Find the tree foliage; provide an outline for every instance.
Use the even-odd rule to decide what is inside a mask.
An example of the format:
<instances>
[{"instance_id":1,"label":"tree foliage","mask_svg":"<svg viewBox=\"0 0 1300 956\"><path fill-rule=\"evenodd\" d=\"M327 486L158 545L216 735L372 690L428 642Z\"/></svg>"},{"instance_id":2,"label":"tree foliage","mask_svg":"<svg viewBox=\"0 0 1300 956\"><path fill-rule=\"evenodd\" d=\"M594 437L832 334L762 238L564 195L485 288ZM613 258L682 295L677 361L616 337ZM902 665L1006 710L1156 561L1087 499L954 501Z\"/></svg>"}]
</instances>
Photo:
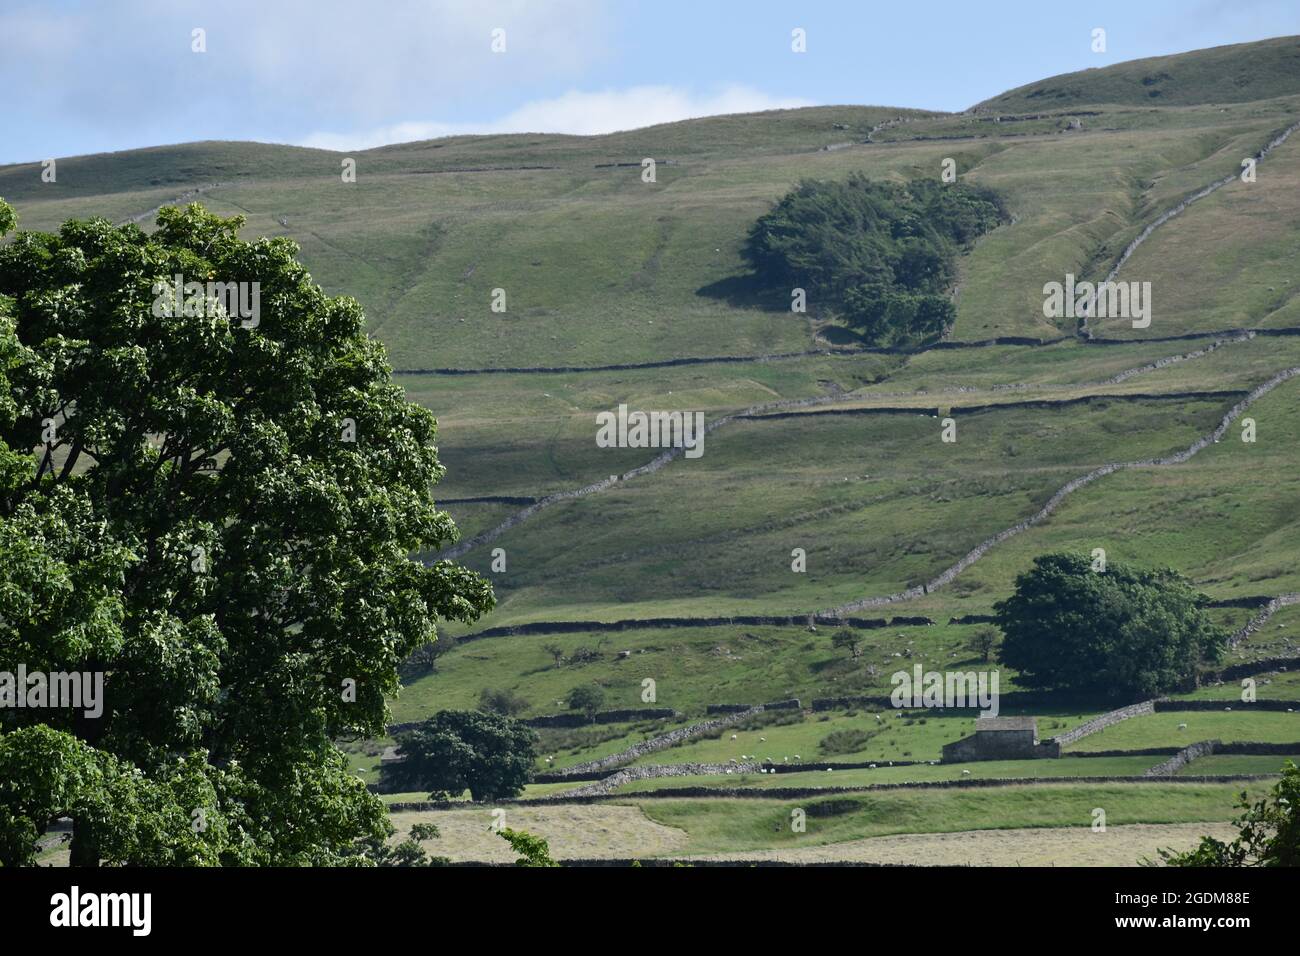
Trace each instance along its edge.
<instances>
[{"instance_id":1,"label":"tree foliage","mask_svg":"<svg viewBox=\"0 0 1300 956\"><path fill-rule=\"evenodd\" d=\"M521 855L516 861L517 867L557 867L561 865L551 858L548 843L544 838L535 836L524 831L518 831L508 828L504 828L496 832L509 843L513 851Z\"/></svg>"},{"instance_id":2,"label":"tree foliage","mask_svg":"<svg viewBox=\"0 0 1300 956\"><path fill-rule=\"evenodd\" d=\"M904 344L935 338L953 321L954 312L949 293L954 280L956 256L961 249L1007 218L1001 199L989 190L962 184L945 184L933 179L916 179L904 185L869 180L858 173L843 181L804 181L751 226L742 254L767 289L805 288L811 303L826 306L877 344Z\"/></svg>"},{"instance_id":3,"label":"tree foliage","mask_svg":"<svg viewBox=\"0 0 1300 956\"><path fill-rule=\"evenodd\" d=\"M1175 571L1141 569L1111 562L1104 572L1093 571L1089 557L1079 554L1050 554L1036 558L1032 569L1018 576L1014 595L994 606L1003 635L1000 661L1020 671L1020 682L1032 687L1051 688L1115 698L1142 699L1194 683L1198 664L1218 658L1227 638L1203 611L1204 597Z\"/></svg>"},{"instance_id":4,"label":"tree foliage","mask_svg":"<svg viewBox=\"0 0 1300 956\"><path fill-rule=\"evenodd\" d=\"M567 696L566 700L570 709L580 711L590 720L594 720L606 700L603 688L593 683L580 685L572 689Z\"/></svg>"},{"instance_id":5,"label":"tree foliage","mask_svg":"<svg viewBox=\"0 0 1300 956\"><path fill-rule=\"evenodd\" d=\"M856 660L861 656L862 644L860 635L851 628L845 627L836 631L832 637L832 646L837 649L847 650L851 658Z\"/></svg>"},{"instance_id":6,"label":"tree foliage","mask_svg":"<svg viewBox=\"0 0 1300 956\"><path fill-rule=\"evenodd\" d=\"M517 796L528 782L535 759L535 733L522 723L497 714L472 711L441 711L418 726L395 736L403 760L387 770L393 784L404 789L430 790L431 799L451 799L468 789L473 800L490 800Z\"/></svg>"},{"instance_id":7,"label":"tree foliage","mask_svg":"<svg viewBox=\"0 0 1300 956\"><path fill-rule=\"evenodd\" d=\"M1300 770L1293 761L1287 760L1280 780L1268 795L1252 804L1245 792L1241 793L1238 805L1244 812L1235 822L1240 828L1240 836L1228 843L1206 836L1196 848L1182 853L1161 849L1160 854L1166 864L1178 867L1300 867Z\"/></svg>"},{"instance_id":8,"label":"tree foliage","mask_svg":"<svg viewBox=\"0 0 1300 956\"><path fill-rule=\"evenodd\" d=\"M325 864L344 861L356 840L380 831L384 811L330 741L346 735L382 735L400 660L435 637L438 618L470 622L493 604L488 583L448 561L420 565L410 555L440 548L456 536L451 520L432 501L431 488L441 475L431 414L407 402L353 298L326 296L296 259L297 246L286 238L240 240L241 218L222 219L193 206L162 209L155 234L98 220L67 222L56 235L19 232L0 251L0 670L103 672L105 709L97 720L71 710L6 709L0 713L0 763L17 771L0 773L0 841L7 861L30 862L36 835L61 814L73 818L72 863ZM186 294L178 310L169 291L177 274L186 282L259 283L260 311L252 324L235 320L206 296ZM13 217L0 203L0 226Z\"/></svg>"}]
</instances>

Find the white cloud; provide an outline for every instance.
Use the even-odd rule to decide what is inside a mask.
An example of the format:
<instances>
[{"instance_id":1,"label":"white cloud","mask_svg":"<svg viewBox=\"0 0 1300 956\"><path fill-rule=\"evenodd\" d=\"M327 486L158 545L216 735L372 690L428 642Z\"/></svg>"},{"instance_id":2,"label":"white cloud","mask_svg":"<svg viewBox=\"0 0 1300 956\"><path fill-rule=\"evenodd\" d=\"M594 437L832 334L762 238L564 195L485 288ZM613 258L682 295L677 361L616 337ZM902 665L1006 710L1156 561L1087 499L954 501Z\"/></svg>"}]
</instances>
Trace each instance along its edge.
<instances>
[{"instance_id":1,"label":"white cloud","mask_svg":"<svg viewBox=\"0 0 1300 956\"><path fill-rule=\"evenodd\" d=\"M529 102L497 119L478 122L411 121L349 132L316 131L301 140L299 145L336 150L357 150L398 143L469 134L540 133L595 135L699 117L809 106L811 102L800 98L775 97L749 87L732 85L712 94L700 94L668 85L648 85L595 92L572 90L557 97Z\"/></svg>"}]
</instances>

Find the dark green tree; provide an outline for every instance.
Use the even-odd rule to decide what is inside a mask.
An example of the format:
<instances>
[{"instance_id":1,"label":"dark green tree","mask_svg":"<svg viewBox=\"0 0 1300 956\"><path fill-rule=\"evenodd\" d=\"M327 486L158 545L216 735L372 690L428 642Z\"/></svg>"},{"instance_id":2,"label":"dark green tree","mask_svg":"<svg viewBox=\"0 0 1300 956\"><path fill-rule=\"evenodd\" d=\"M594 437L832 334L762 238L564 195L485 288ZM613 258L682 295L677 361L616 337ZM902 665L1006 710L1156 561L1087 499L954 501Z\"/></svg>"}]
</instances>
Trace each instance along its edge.
<instances>
[{"instance_id":1,"label":"dark green tree","mask_svg":"<svg viewBox=\"0 0 1300 956\"><path fill-rule=\"evenodd\" d=\"M155 234L98 219L67 222L56 235L20 232L0 249L0 671L84 671L104 674L104 711L97 719L72 710L4 709L0 714L0 829L6 862L31 862L36 836L59 815L73 818L73 864L329 864L348 860L356 840L381 832L385 812L330 741L343 736L381 736L400 661L435 636L438 618L470 622L493 604L488 583L446 560L423 565L410 556L437 550L456 536L451 519L433 506L432 487L441 476L432 414L407 402L353 298L326 296L296 260L297 246L287 239L240 240L241 218L222 219L194 206L161 210ZM0 226L12 225L12 212L0 202Z\"/></svg>"},{"instance_id":2,"label":"dark green tree","mask_svg":"<svg viewBox=\"0 0 1300 956\"><path fill-rule=\"evenodd\" d=\"M988 190L963 184L944 184L935 179L917 179L905 184L871 181L856 173L841 181L805 181L782 198L750 228L742 253L763 288L787 295L790 288L805 288L812 302L861 330L865 339L880 344L908 344L939 337L954 319L949 292L954 280L957 255L974 240L1008 218L1000 197Z\"/></svg>"},{"instance_id":3,"label":"dark green tree","mask_svg":"<svg viewBox=\"0 0 1300 956\"><path fill-rule=\"evenodd\" d=\"M396 739L403 760L387 770L389 780L398 788L428 790L432 799L452 799L468 789L474 801L513 797L520 793L529 780L536 757L534 732L522 723L500 715L473 711L442 711L410 730L397 734Z\"/></svg>"},{"instance_id":4,"label":"dark green tree","mask_svg":"<svg viewBox=\"0 0 1300 956\"><path fill-rule=\"evenodd\" d=\"M995 627L988 625L978 627L971 640L971 649L979 655L982 662L987 663L991 661L999 642L999 632Z\"/></svg>"},{"instance_id":5,"label":"dark green tree","mask_svg":"<svg viewBox=\"0 0 1300 956\"><path fill-rule=\"evenodd\" d=\"M566 699L570 709L582 712L589 720L593 721L603 705L605 700L604 690L596 683L580 685L569 692Z\"/></svg>"},{"instance_id":6,"label":"dark green tree","mask_svg":"<svg viewBox=\"0 0 1300 956\"><path fill-rule=\"evenodd\" d=\"M1032 569L1018 576L1014 595L994 606L1003 636L1000 661L1020 671L1019 681L1027 686L1072 691L1112 698L1143 699L1194 683L1199 663L1217 659L1226 641L1225 633L1211 622L1202 607L1206 599L1175 571L1142 569L1112 562L1104 572L1093 571L1089 557L1079 554L1051 554L1036 558Z\"/></svg>"}]
</instances>

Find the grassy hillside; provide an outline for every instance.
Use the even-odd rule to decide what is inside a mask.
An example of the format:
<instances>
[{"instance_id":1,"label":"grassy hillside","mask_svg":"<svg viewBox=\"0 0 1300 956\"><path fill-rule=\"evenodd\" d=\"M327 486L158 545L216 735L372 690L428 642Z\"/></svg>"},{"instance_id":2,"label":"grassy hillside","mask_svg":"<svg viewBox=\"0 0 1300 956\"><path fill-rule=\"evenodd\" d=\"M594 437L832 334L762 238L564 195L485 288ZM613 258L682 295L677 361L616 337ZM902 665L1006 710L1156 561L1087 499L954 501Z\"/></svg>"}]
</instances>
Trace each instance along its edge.
<instances>
[{"instance_id":1,"label":"grassy hillside","mask_svg":"<svg viewBox=\"0 0 1300 956\"><path fill-rule=\"evenodd\" d=\"M1259 42L1223 46L1194 52L1128 61L1111 66L1055 76L1019 87L980 103L975 108L1015 112L1090 104L1136 104L1179 106L1213 103L1238 103L1300 92L1300 37L1283 37Z\"/></svg>"},{"instance_id":2,"label":"grassy hillside","mask_svg":"<svg viewBox=\"0 0 1300 956\"><path fill-rule=\"evenodd\" d=\"M1209 433L1245 393L1300 363L1300 335L1223 336L1217 332L1298 329L1300 134L1270 152L1250 184L1234 179L1165 221L1162 214L1240 170L1240 163L1300 120L1300 41L1292 37L1126 63L1028 84L961 114L843 105L701 119L604 136L464 136L356 152L357 183L340 181L342 153L249 143L197 143L59 160L57 183L41 184L37 163L0 167L0 191L31 229L94 215L149 224L158 205L191 198L248 220L245 235L290 235L319 283L359 298L408 395L437 414L446 479L435 491L469 538L494 531L525 506L646 465L657 451L597 447L595 414L618 406L703 413L707 421L731 420L707 435L704 454L541 509L458 559L493 576L500 606L470 630L528 622L803 614L925 583L986 539L1034 514L1064 484L1102 465L1170 455ZM703 714L708 705L886 691L900 660L936 668L978 666L961 615L986 615L1038 553L1104 547L1112 560L1176 567L1216 600L1300 592L1300 376L1251 404L1258 440L1242 443L1239 423L1186 463L1119 470L1072 493L1046 520L996 545L945 587L862 615L931 617L937 624L866 630L861 661L831 648L829 627L728 624L492 637L459 645L392 704L396 721L474 704L485 686L523 695L529 717L552 712L579 682L602 685L609 707L638 707L644 677L683 718L547 733L551 770L607 755ZM943 347L914 352L872 352L826 308L795 314L754 297L740 249L750 225L801 180L936 178L949 157L965 182L997 190L1012 216L957 260L956 321ZM1060 787L884 797L800 842L808 847L916 830L1081 826L1103 796L1113 824L1160 825L1231 817L1231 786L1095 789ZM890 734L875 735L874 714L839 712L660 751L649 762L732 759L762 743L809 760L832 729L874 733L854 755L877 760L937 759L942 744L970 731L970 717L891 720ZM741 848L777 852L770 823L789 809L777 801L643 801L608 813L647 847L705 853ZM1182 745L1206 737L1300 742L1292 714L1156 714L1081 741L1078 750ZM1152 325L1094 319L1091 342L1078 338L1075 319L1043 316L1044 282L1105 277L1130 243L1160 222L1120 269L1120 279L1152 283ZM1228 655L1228 664L1299 655L1300 607L1288 608ZM1043 774L1141 773L1154 759L1126 757L1058 760ZM1300 700L1300 677L1272 669L1260 695ZM1104 708L1042 709L1043 736ZM544 644L597 649L591 663L556 667ZM350 746L354 768L373 780L381 741ZM937 767L847 780L952 779L954 769ZM1255 773L1274 759L1222 757L1220 773ZM1216 608L1215 619L1235 630L1251 617L1249 608ZM1224 684L1187 695L1230 702L1239 688ZM957 442L940 441L940 418L957 420ZM657 160L657 182L641 181L642 158ZM491 548L507 552L507 571L490 571ZM807 552L807 571L791 570L792 549ZM1015 776L1019 768L985 766L983 776ZM507 311L491 311L494 289L505 290ZM577 818L543 818L566 834ZM728 782L687 777L661 786Z\"/></svg>"}]
</instances>

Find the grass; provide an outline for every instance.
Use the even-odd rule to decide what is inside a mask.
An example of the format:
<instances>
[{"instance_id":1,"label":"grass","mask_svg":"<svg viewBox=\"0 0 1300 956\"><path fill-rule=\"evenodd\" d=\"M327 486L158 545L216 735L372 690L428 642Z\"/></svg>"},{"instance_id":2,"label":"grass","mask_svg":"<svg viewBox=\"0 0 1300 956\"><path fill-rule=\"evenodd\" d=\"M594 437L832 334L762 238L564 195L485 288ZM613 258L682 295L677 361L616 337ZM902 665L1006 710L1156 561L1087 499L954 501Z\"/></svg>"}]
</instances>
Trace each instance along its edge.
<instances>
[{"instance_id":1,"label":"grass","mask_svg":"<svg viewBox=\"0 0 1300 956\"><path fill-rule=\"evenodd\" d=\"M948 716L936 712L887 710L876 713L865 711L847 711L789 716L789 722L747 730L742 727L725 728L716 738L698 738L685 744L639 758L635 764L743 762L743 755L778 764L821 761L849 762L905 760L914 761L939 760L942 746L974 732L976 717L972 711ZM858 749L829 756L818 749L827 735L846 730L862 731L869 735ZM1039 717L1041 737L1069 729L1094 715L1050 714Z\"/></svg>"},{"instance_id":2,"label":"grass","mask_svg":"<svg viewBox=\"0 0 1300 956\"><path fill-rule=\"evenodd\" d=\"M1193 761L1178 771L1178 775L1261 774L1280 774L1287 760L1300 763L1300 755L1246 755L1212 754Z\"/></svg>"},{"instance_id":3,"label":"grass","mask_svg":"<svg viewBox=\"0 0 1300 956\"><path fill-rule=\"evenodd\" d=\"M1146 783L1074 784L1051 782L1001 787L920 791L885 791L792 801L745 798L673 798L633 801L651 821L688 833L687 852L710 853L822 845L893 834L1049 827L1091 827L1095 807L1104 809L1107 826L1143 823L1177 823L1231 820L1237 813L1234 807L1240 784L1156 784ZM792 832L789 824L794 808L806 811L806 832ZM1261 784L1243 788L1256 795L1266 788Z\"/></svg>"},{"instance_id":4,"label":"grass","mask_svg":"<svg viewBox=\"0 0 1300 956\"><path fill-rule=\"evenodd\" d=\"M1179 55L1146 58L1044 79L1009 91L980 104L991 110L1024 110L1067 107L1076 104L1105 103L1128 103L1150 105L1217 103L1238 103L1300 91L1300 82L1296 68L1300 55L1300 45L1295 37L1282 37L1253 43L1221 46ZM1240 69L1242 55L1250 55L1253 70L1243 74Z\"/></svg>"},{"instance_id":5,"label":"grass","mask_svg":"<svg viewBox=\"0 0 1300 956\"><path fill-rule=\"evenodd\" d=\"M1251 741L1285 743L1300 742L1300 714L1268 711L1246 712L1245 711L1162 712L1131 718L1083 738L1068 747L1073 751L1125 750L1161 746L1183 746L1199 741L1217 739L1224 742ZM1187 730L1178 729L1181 724L1187 724Z\"/></svg>"},{"instance_id":6,"label":"grass","mask_svg":"<svg viewBox=\"0 0 1300 956\"><path fill-rule=\"evenodd\" d=\"M875 769L854 769L767 774L755 773L652 778L626 782L615 790L619 793L635 793L641 791L703 786L761 788L867 787L894 784L966 779L1039 778L1106 776L1139 776L1162 758L1137 756L1078 759L1054 759L991 761L960 764L893 767L883 764ZM1274 771L1208 771L1204 773L1246 773Z\"/></svg>"}]
</instances>

